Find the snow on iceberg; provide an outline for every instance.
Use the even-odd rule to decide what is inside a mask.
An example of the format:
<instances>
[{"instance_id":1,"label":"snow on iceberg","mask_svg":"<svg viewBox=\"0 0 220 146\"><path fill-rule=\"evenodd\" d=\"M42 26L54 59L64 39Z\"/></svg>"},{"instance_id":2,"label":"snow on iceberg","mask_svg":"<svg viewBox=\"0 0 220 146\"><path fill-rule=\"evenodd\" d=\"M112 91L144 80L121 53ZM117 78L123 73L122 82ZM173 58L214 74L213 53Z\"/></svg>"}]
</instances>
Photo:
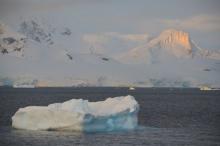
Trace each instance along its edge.
<instances>
[{"instance_id":1,"label":"snow on iceberg","mask_svg":"<svg viewBox=\"0 0 220 146\"><path fill-rule=\"evenodd\" d=\"M111 98L107 98L107 99L103 101L93 102L89 102L88 100L76 99L72 99L62 103L57 103L51 104L47 106L30 106L21 108L16 112L12 118L12 127L19 129L32 130L66 130L90 132L99 131L105 131L128 130L135 129L138 124L138 117L139 105L133 96L127 95L129 96L123 96Z\"/></svg>"}]
</instances>

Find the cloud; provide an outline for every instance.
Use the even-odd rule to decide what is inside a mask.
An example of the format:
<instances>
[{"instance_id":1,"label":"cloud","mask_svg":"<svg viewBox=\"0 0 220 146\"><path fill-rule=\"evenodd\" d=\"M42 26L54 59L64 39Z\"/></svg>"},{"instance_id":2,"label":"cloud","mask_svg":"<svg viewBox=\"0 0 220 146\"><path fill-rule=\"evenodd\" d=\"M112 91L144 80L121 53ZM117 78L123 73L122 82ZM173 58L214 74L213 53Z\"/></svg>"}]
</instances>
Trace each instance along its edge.
<instances>
[{"instance_id":1,"label":"cloud","mask_svg":"<svg viewBox=\"0 0 220 146\"><path fill-rule=\"evenodd\" d=\"M184 19L165 19L159 20L159 22L164 24L170 27L172 27L184 29L189 29L193 30L202 31L204 32L207 31L211 32L216 31L220 31L220 18L219 16L205 15L198 15L200 16L196 16Z\"/></svg>"},{"instance_id":2,"label":"cloud","mask_svg":"<svg viewBox=\"0 0 220 146\"><path fill-rule=\"evenodd\" d=\"M85 34L84 36L83 34L82 40L86 43L93 45L94 44L104 44L108 42L109 38L108 39L105 35L99 34Z\"/></svg>"},{"instance_id":3,"label":"cloud","mask_svg":"<svg viewBox=\"0 0 220 146\"><path fill-rule=\"evenodd\" d=\"M82 36L82 40L84 44L85 43L90 49L94 49L91 51L98 53L103 53L104 51L103 49L105 48L103 47L108 41L109 43L109 38L108 38L102 34L86 34Z\"/></svg>"},{"instance_id":4,"label":"cloud","mask_svg":"<svg viewBox=\"0 0 220 146\"><path fill-rule=\"evenodd\" d=\"M92 48L94 52L98 53L102 53L108 50L109 49L115 49L127 47L132 44L140 44L145 42L148 41L149 37L148 34L123 34L116 32L104 32L106 33L102 33L86 34L82 36L82 40L85 45L87 45L87 47Z\"/></svg>"},{"instance_id":5,"label":"cloud","mask_svg":"<svg viewBox=\"0 0 220 146\"><path fill-rule=\"evenodd\" d=\"M82 38L84 42L92 44L98 44L96 43L103 44L104 44L108 42L112 39L118 39L123 41L132 42L140 42L147 41L149 37L148 34L123 34L116 32L105 32L107 33L97 34L85 34Z\"/></svg>"},{"instance_id":6,"label":"cloud","mask_svg":"<svg viewBox=\"0 0 220 146\"><path fill-rule=\"evenodd\" d=\"M124 41L139 42L147 41L149 37L148 34L122 34L115 32L108 32L110 33L106 33L105 35L111 37L120 39Z\"/></svg>"}]
</instances>

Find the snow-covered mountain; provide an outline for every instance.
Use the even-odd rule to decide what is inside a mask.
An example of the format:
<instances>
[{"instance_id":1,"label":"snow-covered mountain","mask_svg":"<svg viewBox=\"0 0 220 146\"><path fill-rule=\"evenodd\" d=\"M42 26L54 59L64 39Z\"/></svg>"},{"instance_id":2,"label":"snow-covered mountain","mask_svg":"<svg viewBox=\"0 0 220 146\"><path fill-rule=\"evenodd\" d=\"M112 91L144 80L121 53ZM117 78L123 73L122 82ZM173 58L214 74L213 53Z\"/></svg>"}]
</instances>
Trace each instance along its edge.
<instances>
[{"instance_id":1,"label":"snow-covered mountain","mask_svg":"<svg viewBox=\"0 0 220 146\"><path fill-rule=\"evenodd\" d=\"M163 31L159 36L152 39L146 43L140 46L138 46L129 50L129 51L119 55L117 58L123 62L126 63L137 63L135 64L144 63L153 63L162 61L166 61L171 59L173 59L171 60L188 58L189 59L198 58L211 59L220 60L220 52L218 51L210 51L206 49L202 49L196 45L194 41L192 41L188 33L181 31L173 29L170 29Z\"/></svg>"},{"instance_id":2,"label":"snow-covered mountain","mask_svg":"<svg viewBox=\"0 0 220 146\"><path fill-rule=\"evenodd\" d=\"M26 38L25 36L18 33L14 32L8 28L8 27L3 24L0 24L0 50L1 54L8 54L20 57L23 56L24 46L26 42Z\"/></svg>"},{"instance_id":3,"label":"snow-covered mountain","mask_svg":"<svg viewBox=\"0 0 220 146\"><path fill-rule=\"evenodd\" d=\"M190 37L188 33L182 31L171 29L163 31L158 37L150 37L147 35L123 35L116 33L105 33L104 39L105 41L112 39L119 44L118 48L114 45L112 49L119 49L119 53L108 53L108 51L96 52L95 46L104 47L99 49L104 50L109 47L105 44L92 44L92 48L87 44L82 46L77 49L73 48L73 28L64 26L59 27L37 20L32 19L23 20L17 25L17 29L13 29L8 26L1 24L0 27L0 85L12 85L57 86L129 86L158 87L194 87L202 85L207 85L215 87L220 87L220 81L219 77L220 69L220 52L200 48ZM120 42L123 44L131 40L131 46L136 46L131 48L130 45L120 50ZM99 39L103 40L102 35L99 35ZM100 41L95 42L100 43Z\"/></svg>"}]
</instances>

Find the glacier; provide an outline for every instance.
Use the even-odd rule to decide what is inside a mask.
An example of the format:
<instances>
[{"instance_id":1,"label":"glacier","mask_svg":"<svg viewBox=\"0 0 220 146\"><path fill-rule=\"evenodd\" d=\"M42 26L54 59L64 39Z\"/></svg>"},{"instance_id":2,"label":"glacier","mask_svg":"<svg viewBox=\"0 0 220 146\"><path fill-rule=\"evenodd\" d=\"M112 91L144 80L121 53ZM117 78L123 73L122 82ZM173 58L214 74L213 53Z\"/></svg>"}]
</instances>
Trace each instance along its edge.
<instances>
[{"instance_id":1,"label":"glacier","mask_svg":"<svg viewBox=\"0 0 220 146\"><path fill-rule=\"evenodd\" d=\"M133 96L129 95L125 96L116 97L112 98L110 97L103 101L91 102L87 100L79 99L73 99L66 101L62 103L54 103L47 106L29 106L22 108L18 109L12 118L12 127L17 129L30 130L60 130L75 131L88 132L107 131L130 130L135 129L138 125L138 117L139 105Z\"/></svg>"}]
</instances>

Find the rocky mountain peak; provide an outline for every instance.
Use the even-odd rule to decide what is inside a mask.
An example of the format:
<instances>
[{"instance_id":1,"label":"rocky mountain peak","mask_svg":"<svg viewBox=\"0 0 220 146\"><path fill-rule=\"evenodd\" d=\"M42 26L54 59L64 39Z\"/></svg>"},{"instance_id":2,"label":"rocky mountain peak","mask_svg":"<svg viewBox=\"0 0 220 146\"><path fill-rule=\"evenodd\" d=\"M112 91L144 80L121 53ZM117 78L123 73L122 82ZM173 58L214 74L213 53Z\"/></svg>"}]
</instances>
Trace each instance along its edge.
<instances>
[{"instance_id":1,"label":"rocky mountain peak","mask_svg":"<svg viewBox=\"0 0 220 146\"><path fill-rule=\"evenodd\" d=\"M159 35L160 45L163 48L181 48L179 47L186 49L186 50L190 50L192 49L191 44L190 37L188 33L183 31L173 29L169 29L164 31Z\"/></svg>"}]
</instances>

